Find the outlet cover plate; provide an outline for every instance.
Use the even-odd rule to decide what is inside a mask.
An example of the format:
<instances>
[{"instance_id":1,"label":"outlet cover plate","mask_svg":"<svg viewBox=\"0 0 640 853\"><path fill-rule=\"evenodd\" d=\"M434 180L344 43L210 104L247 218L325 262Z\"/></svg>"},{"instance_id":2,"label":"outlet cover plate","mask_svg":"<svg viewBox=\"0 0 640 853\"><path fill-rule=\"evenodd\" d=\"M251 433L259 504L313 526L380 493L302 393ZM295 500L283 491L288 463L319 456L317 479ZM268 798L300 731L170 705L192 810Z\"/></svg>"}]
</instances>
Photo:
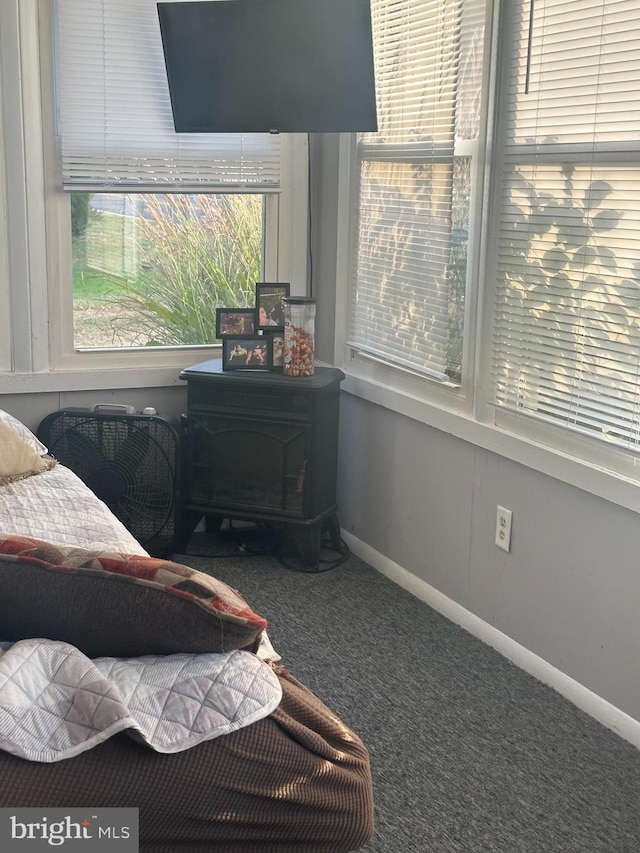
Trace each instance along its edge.
<instances>
[{"instance_id":1,"label":"outlet cover plate","mask_svg":"<svg viewBox=\"0 0 640 853\"><path fill-rule=\"evenodd\" d=\"M510 552L511 538L512 516L512 511L503 507L498 504L497 511L496 522L495 543L498 547L507 552Z\"/></svg>"}]
</instances>

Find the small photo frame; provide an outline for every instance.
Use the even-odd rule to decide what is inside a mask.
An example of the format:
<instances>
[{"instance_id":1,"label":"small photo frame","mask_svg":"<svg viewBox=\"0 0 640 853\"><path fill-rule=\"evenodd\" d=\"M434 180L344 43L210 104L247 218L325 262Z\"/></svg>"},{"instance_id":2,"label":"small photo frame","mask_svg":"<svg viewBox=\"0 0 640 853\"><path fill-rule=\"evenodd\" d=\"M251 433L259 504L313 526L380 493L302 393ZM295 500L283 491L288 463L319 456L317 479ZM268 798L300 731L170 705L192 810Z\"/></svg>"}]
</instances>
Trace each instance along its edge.
<instances>
[{"instance_id":1,"label":"small photo frame","mask_svg":"<svg viewBox=\"0 0 640 853\"><path fill-rule=\"evenodd\" d=\"M253 336L257 333L256 322L256 312L254 308L216 308L216 338L220 339L229 336L239 337L244 336Z\"/></svg>"},{"instance_id":2,"label":"small photo frame","mask_svg":"<svg viewBox=\"0 0 640 853\"><path fill-rule=\"evenodd\" d=\"M275 371L282 371L284 362L284 330L275 329L271 331L265 330L263 334L266 337L270 337L272 342L271 346L272 356L272 369Z\"/></svg>"},{"instance_id":3,"label":"small photo frame","mask_svg":"<svg viewBox=\"0 0 640 853\"><path fill-rule=\"evenodd\" d=\"M255 335L251 337L241 336L230 336L222 338L223 346L222 364L223 370L272 370L272 340L270 335Z\"/></svg>"},{"instance_id":4,"label":"small photo frame","mask_svg":"<svg viewBox=\"0 0 640 853\"><path fill-rule=\"evenodd\" d=\"M284 329L284 306L283 301L290 293L290 283L283 283L256 282L256 317L257 329L261 330Z\"/></svg>"}]
</instances>

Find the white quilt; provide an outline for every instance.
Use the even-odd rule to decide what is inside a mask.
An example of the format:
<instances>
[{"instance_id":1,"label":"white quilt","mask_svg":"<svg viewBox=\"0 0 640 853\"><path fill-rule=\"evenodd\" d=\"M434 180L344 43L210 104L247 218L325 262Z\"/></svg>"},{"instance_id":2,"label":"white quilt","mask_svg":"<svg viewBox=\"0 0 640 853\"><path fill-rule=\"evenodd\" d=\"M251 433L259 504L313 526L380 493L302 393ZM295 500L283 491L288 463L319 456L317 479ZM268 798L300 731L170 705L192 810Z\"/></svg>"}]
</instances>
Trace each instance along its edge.
<instances>
[{"instance_id":1,"label":"white quilt","mask_svg":"<svg viewBox=\"0 0 640 853\"><path fill-rule=\"evenodd\" d=\"M30 638L14 643L0 643L0 748L22 758L39 762L54 762L75 756L124 730L159 753L175 753L246 726L270 714L279 704L282 694L280 683L272 669L253 654L241 651L219 654L183 654L125 659L107 658L89 659L76 648L64 642Z\"/></svg>"},{"instance_id":2,"label":"white quilt","mask_svg":"<svg viewBox=\"0 0 640 853\"><path fill-rule=\"evenodd\" d=\"M63 546L73 546L96 550L100 549L130 554L147 555L143 547L114 515L108 507L68 468L59 464L50 470L0 487L0 535L16 535L36 538Z\"/></svg>"}]
</instances>

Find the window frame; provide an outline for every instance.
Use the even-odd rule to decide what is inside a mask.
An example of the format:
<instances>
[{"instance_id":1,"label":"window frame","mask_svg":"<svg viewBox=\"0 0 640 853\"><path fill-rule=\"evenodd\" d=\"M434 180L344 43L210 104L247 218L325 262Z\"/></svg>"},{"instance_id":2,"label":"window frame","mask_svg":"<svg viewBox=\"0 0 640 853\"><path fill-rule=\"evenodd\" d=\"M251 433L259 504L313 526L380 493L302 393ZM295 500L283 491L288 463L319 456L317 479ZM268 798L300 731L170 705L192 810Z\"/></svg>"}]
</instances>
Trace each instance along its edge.
<instances>
[{"instance_id":1,"label":"window frame","mask_svg":"<svg viewBox=\"0 0 640 853\"><path fill-rule=\"evenodd\" d=\"M7 146L5 142L7 131L2 110L0 109L0 263L0 372L9 370L11 366L12 350L12 329L10 319L10 276L11 268L9 226L7 203L9 190L8 185L8 179L5 167ZM3 59L10 48L7 42L7 26L0 26L0 96L4 102L5 91L3 84L5 77L3 66Z\"/></svg>"},{"instance_id":2,"label":"window frame","mask_svg":"<svg viewBox=\"0 0 640 853\"><path fill-rule=\"evenodd\" d=\"M346 389L357 388L361 394L368 385L367 397L375 384L377 391L369 398L395 410L404 410L403 404L398 408L398 394L413 400L411 410L416 412L416 407L433 405L449 412L471 417L474 403L475 346L476 332L475 320L481 283L478 273L482 248L480 241L480 223L483 205L482 192L476 192L471 203L468 246L462 383L442 382L367 354L361 347L350 345L349 338L352 281L350 271L354 250L358 167L355 138L344 134L340 141L339 168L337 265L336 272L336 297L334 361L347 374ZM472 181L480 188L483 165L477 155L472 161Z\"/></svg>"},{"instance_id":3,"label":"window frame","mask_svg":"<svg viewBox=\"0 0 640 853\"><path fill-rule=\"evenodd\" d=\"M6 335L8 355L0 343L0 393L137 387L141 385L140 370L144 370L144 387L177 385L179 369L194 363L220 356L220 346L133 348L78 350L73 349L73 313L70 196L61 189L59 149L56 141L52 35L52 0L38 0L34 4L11 0L0 8L0 27L4 42L14 46L2 59L2 120L12 130L5 158L5 196L16 200L8 212L6 238L10 248L6 282L9 304L3 320L15 333ZM292 281L303 289L307 283L308 143L306 134L283 135L282 181L279 193L271 193L266 205L264 271L271 280ZM2 297L3 270L0 266L0 301Z\"/></svg>"}]
</instances>

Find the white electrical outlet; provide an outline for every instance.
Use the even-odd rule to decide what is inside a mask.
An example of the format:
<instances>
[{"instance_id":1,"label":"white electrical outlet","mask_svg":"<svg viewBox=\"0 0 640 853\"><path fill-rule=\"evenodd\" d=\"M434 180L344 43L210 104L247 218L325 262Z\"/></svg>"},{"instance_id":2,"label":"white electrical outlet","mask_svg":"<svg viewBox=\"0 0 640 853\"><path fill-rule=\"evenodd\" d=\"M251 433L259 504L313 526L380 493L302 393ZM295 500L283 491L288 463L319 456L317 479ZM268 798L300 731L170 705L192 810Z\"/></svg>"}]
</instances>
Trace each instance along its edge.
<instances>
[{"instance_id":1,"label":"white electrical outlet","mask_svg":"<svg viewBox=\"0 0 640 853\"><path fill-rule=\"evenodd\" d=\"M498 505L497 510L495 540L495 544L506 552L510 552L512 519L512 511L503 507Z\"/></svg>"}]
</instances>

